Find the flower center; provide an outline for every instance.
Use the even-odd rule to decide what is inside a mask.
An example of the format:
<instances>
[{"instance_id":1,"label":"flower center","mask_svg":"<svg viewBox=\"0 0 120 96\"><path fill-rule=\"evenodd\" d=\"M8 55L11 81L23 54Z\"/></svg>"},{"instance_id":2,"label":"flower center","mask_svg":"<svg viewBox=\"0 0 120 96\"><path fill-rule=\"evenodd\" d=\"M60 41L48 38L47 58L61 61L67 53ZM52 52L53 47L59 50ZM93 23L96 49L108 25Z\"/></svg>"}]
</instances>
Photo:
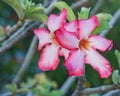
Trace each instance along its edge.
<instances>
[{"instance_id":1,"label":"flower center","mask_svg":"<svg viewBox=\"0 0 120 96\"><path fill-rule=\"evenodd\" d=\"M86 50L84 49L88 50L90 46L89 43L88 39L82 38L84 39L80 40L79 44L79 48L82 50Z\"/></svg>"},{"instance_id":2,"label":"flower center","mask_svg":"<svg viewBox=\"0 0 120 96\"><path fill-rule=\"evenodd\" d=\"M57 42L55 34L53 34L55 33L51 34L51 38L52 42L53 43L57 45L58 45L58 42Z\"/></svg>"}]
</instances>

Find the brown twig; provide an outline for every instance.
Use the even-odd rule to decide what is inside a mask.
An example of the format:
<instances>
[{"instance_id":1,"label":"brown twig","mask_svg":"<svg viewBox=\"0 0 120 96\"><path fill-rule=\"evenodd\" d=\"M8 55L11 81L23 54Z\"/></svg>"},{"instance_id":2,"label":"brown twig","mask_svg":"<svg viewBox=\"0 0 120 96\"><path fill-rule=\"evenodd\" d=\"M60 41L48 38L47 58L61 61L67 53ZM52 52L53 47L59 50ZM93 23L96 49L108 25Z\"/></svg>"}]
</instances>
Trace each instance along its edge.
<instances>
[{"instance_id":1,"label":"brown twig","mask_svg":"<svg viewBox=\"0 0 120 96\"><path fill-rule=\"evenodd\" d=\"M82 75L80 78L79 76L77 87L73 94L71 95L74 96L83 96L83 93L82 93L84 89L84 84L86 80L85 79Z\"/></svg>"}]
</instances>

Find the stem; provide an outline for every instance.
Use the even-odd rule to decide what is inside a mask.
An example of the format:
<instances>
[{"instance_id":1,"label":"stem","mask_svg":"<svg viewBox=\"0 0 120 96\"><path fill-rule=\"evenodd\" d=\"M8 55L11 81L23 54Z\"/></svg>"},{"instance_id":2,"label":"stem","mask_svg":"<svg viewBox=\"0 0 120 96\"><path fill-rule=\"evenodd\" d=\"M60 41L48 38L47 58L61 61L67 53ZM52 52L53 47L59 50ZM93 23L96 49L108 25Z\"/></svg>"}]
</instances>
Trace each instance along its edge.
<instances>
[{"instance_id":1,"label":"stem","mask_svg":"<svg viewBox=\"0 0 120 96\"><path fill-rule=\"evenodd\" d=\"M90 15L94 15L96 12L97 14L97 12L101 7L104 1L105 0L97 0L97 2L93 9L92 10L90 14Z\"/></svg>"},{"instance_id":2,"label":"stem","mask_svg":"<svg viewBox=\"0 0 120 96\"><path fill-rule=\"evenodd\" d=\"M87 88L82 91L83 94L87 94L96 93L107 92L111 90L120 89L120 85L112 84L113 85L100 86L101 87L91 88Z\"/></svg>"},{"instance_id":3,"label":"stem","mask_svg":"<svg viewBox=\"0 0 120 96\"><path fill-rule=\"evenodd\" d=\"M74 96L82 96L84 94L82 92L84 89L85 78L82 76L80 78L79 76L77 87L73 94L71 95Z\"/></svg>"},{"instance_id":4,"label":"stem","mask_svg":"<svg viewBox=\"0 0 120 96\"><path fill-rule=\"evenodd\" d=\"M120 17L120 8L114 13L113 18L110 22L110 25L113 26L114 26L116 22L117 22ZM101 35L99 36L104 36L112 29L107 29L109 30L105 30L99 34Z\"/></svg>"},{"instance_id":5,"label":"stem","mask_svg":"<svg viewBox=\"0 0 120 96\"><path fill-rule=\"evenodd\" d=\"M78 8L79 7L84 3L87 3L89 1L87 0L80 0L76 2L71 5L71 8L74 9Z\"/></svg>"},{"instance_id":6,"label":"stem","mask_svg":"<svg viewBox=\"0 0 120 96\"><path fill-rule=\"evenodd\" d=\"M75 77L68 77L66 81L64 83L60 89L60 91L64 94L66 94L71 87L74 82L75 82L77 77L73 76Z\"/></svg>"},{"instance_id":7,"label":"stem","mask_svg":"<svg viewBox=\"0 0 120 96\"><path fill-rule=\"evenodd\" d=\"M19 82L22 78L25 72L30 64L32 58L35 52L37 45L37 41L38 41L36 36L34 36L31 44L28 51L24 61L18 73L14 79L12 83L14 84L14 83L18 84L16 83L20 83Z\"/></svg>"}]
</instances>

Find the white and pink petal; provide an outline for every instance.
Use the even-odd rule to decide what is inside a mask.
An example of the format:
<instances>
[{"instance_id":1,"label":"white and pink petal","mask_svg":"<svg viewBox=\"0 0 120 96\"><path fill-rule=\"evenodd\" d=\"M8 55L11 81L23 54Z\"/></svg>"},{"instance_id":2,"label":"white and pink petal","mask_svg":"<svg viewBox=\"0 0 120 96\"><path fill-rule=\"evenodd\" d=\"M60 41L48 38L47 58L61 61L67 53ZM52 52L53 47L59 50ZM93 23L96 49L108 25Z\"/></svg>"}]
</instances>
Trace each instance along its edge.
<instances>
[{"instance_id":1,"label":"white and pink petal","mask_svg":"<svg viewBox=\"0 0 120 96\"><path fill-rule=\"evenodd\" d=\"M85 59L85 63L90 64L99 74L101 78L107 78L111 75L112 71L112 69L108 60L106 59L95 50L91 48L92 49L90 49L85 52L86 54Z\"/></svg>"},{"instance_id":2,"label":"white and pink petal","mask_svg":"<svg viewBox=\"0 0 120 96\"><path fill-rule=\"evenodd\" d=\"M35 28L34 33L37 37L39 40L38 50L39 50L46 44L51 43L50 34L45 28L38 28L40 29L36 29Z\"/></svg>"},{"instance_id":3,"label":"white and pink petal","mask_svg":"<svg viewBox=\"0 0 120 96\"><path fill-rule=\"evenodd\" d=\"M95 36L92 36L89 38L90 44L94 49L97 49L103 52L111 49L113 45L112 42L112 40L109 40L103 37L94 35Z\"/></svg>"},{"instance_id":4,"label":"white and pink petal","mask_svg":"<svg viewBox=\"0 0 120 96\"><path fill-rule=\"evenodd\" d=\"M71 51L68 58L65 62L65 64L64 64L67 69L70 76L83 76L84 74L84 53L83 53L79 50L73 50L75 51Z\"/></svg>"},{"instance_id":5,"label":"white and pink petal","mask_svg":"<svg viewBox=\"0 0 120 96\"><path fill-rule=\"evenodd\" d=\"M65 59L65 61L68 57L70 52L68 49L62 48L61 48L59 52L59 56L63 56Z\"/></svg>"},{"instance_id":6,"label":"white and pink petal","mask_svg":"<svg viewBox=\"0 0 120 96\"><path fill-rule=\"evenodd\" d=\"M55 70L57 67L59 63L59 55L58 57L59 53L59 47L55 46L57 45L51 44L47 44L43 50L40 57L38 64L38 66L41 70L45 71L50 70Z\"/></svg>"},{"instance_id":7,"label":"white and pink petal","mask_svg":"<svg viewBox=\"0 0 120 96\"><path fill-rule=\"evenodd\" d=\"M65 24L64 27L67 31L72 32L76 32L77 34L78 28L78 21L76 20L74 20L70 22Z\"/></svg>"},{"instance_id":8,"label":"white and pink petal","mask_svg":"<svg viewBox=\"0 0 120 96\"><path fill-rule=\"evenodd\" d=\"M50 31L52 33L62 27L66 21L67 11L66 9L63 9L61 14L59 15L51 14L48 18L47 24L48 28Z\"/></svg>"},{"instance_id":9,"label":"white and pink petal","mask_svg":"<svg viewBox=\"0 0 120 96\"><path fill-rule=\"evenodd\" d=\"M95 30L96 27L99 26L99 22L97 16L92 16L91 18L83 20L79 20L78 22L79 26L78 24L79 28L79 37L80 39L84 38L88 38L92 31Z\"/></svg>"},{"instance_id":10,"label":"white and pink petal","mask_svg":"<svg viewBox=\"0 0 120 96\"><path fill-rule=\"evenodd\" d=\"M69 32L63 28L59 30L58 30L55 32L56 38L59 44L63 47L67 49L74 49L78 48L79 44L79 41L75 33Z\"/></svg>"}]
</instances>

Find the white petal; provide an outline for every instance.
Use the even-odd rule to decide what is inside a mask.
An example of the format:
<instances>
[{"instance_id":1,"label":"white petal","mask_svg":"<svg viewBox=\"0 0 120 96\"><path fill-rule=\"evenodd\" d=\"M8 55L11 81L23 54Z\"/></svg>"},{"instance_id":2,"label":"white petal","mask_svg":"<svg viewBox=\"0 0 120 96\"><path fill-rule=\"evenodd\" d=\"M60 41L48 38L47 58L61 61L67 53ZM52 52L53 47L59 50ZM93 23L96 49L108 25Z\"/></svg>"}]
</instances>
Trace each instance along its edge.
<instances>
[{"instance_id":1,"label":"white petal","mask_svg":"<svg viewBox=\"0 0 120 96\"><path fill-rule=\"evenodd\" d=\"M38 50L39 50L46 44L51 43L50 37L50 33L44 28L39 28L41 29L36 29L34 30L34 34L38 37L39 41Z\"/></svg>"},{"instance_id":2,"label":"white petal","mask_svg":"<svg viewBox=\"0 0 120 96\"><path fill-rule=\"evenodd\" d=\"M49 45L46 45L46 46L43 50L38 63L39 68L44 71L51 70L55 70L59 63L59 56L58 55L59 51L59 47L58 47L53 44Z\"/></svg>"},{"instance_id":3,"label":"white petal","mask_svg":"<svg viewBox=\"0 0 120 96\"><path fill-rule=\"evenodd\" d=\"M68 71L70 76L82 76L84 73L84 53L83 53L79 50L74 50L76 51L71 51L69 56L67 60L66 60L64 65L65 65Z\"/></svg>"},{"instance_id":4,"label":"white petal","mask_svg":"<svg viewBox=\"0 0 120 96\"><path fill-rule=\"evenodd\" d=\"M86 51L86 56L85 61L86 63L91 65L99 74L101 77L102 78L107 78L111 75L112 71L112 69L108 60L106 59L95 50L93 49L88 49L90 50Z\"/></svg>"}]
</instances>

